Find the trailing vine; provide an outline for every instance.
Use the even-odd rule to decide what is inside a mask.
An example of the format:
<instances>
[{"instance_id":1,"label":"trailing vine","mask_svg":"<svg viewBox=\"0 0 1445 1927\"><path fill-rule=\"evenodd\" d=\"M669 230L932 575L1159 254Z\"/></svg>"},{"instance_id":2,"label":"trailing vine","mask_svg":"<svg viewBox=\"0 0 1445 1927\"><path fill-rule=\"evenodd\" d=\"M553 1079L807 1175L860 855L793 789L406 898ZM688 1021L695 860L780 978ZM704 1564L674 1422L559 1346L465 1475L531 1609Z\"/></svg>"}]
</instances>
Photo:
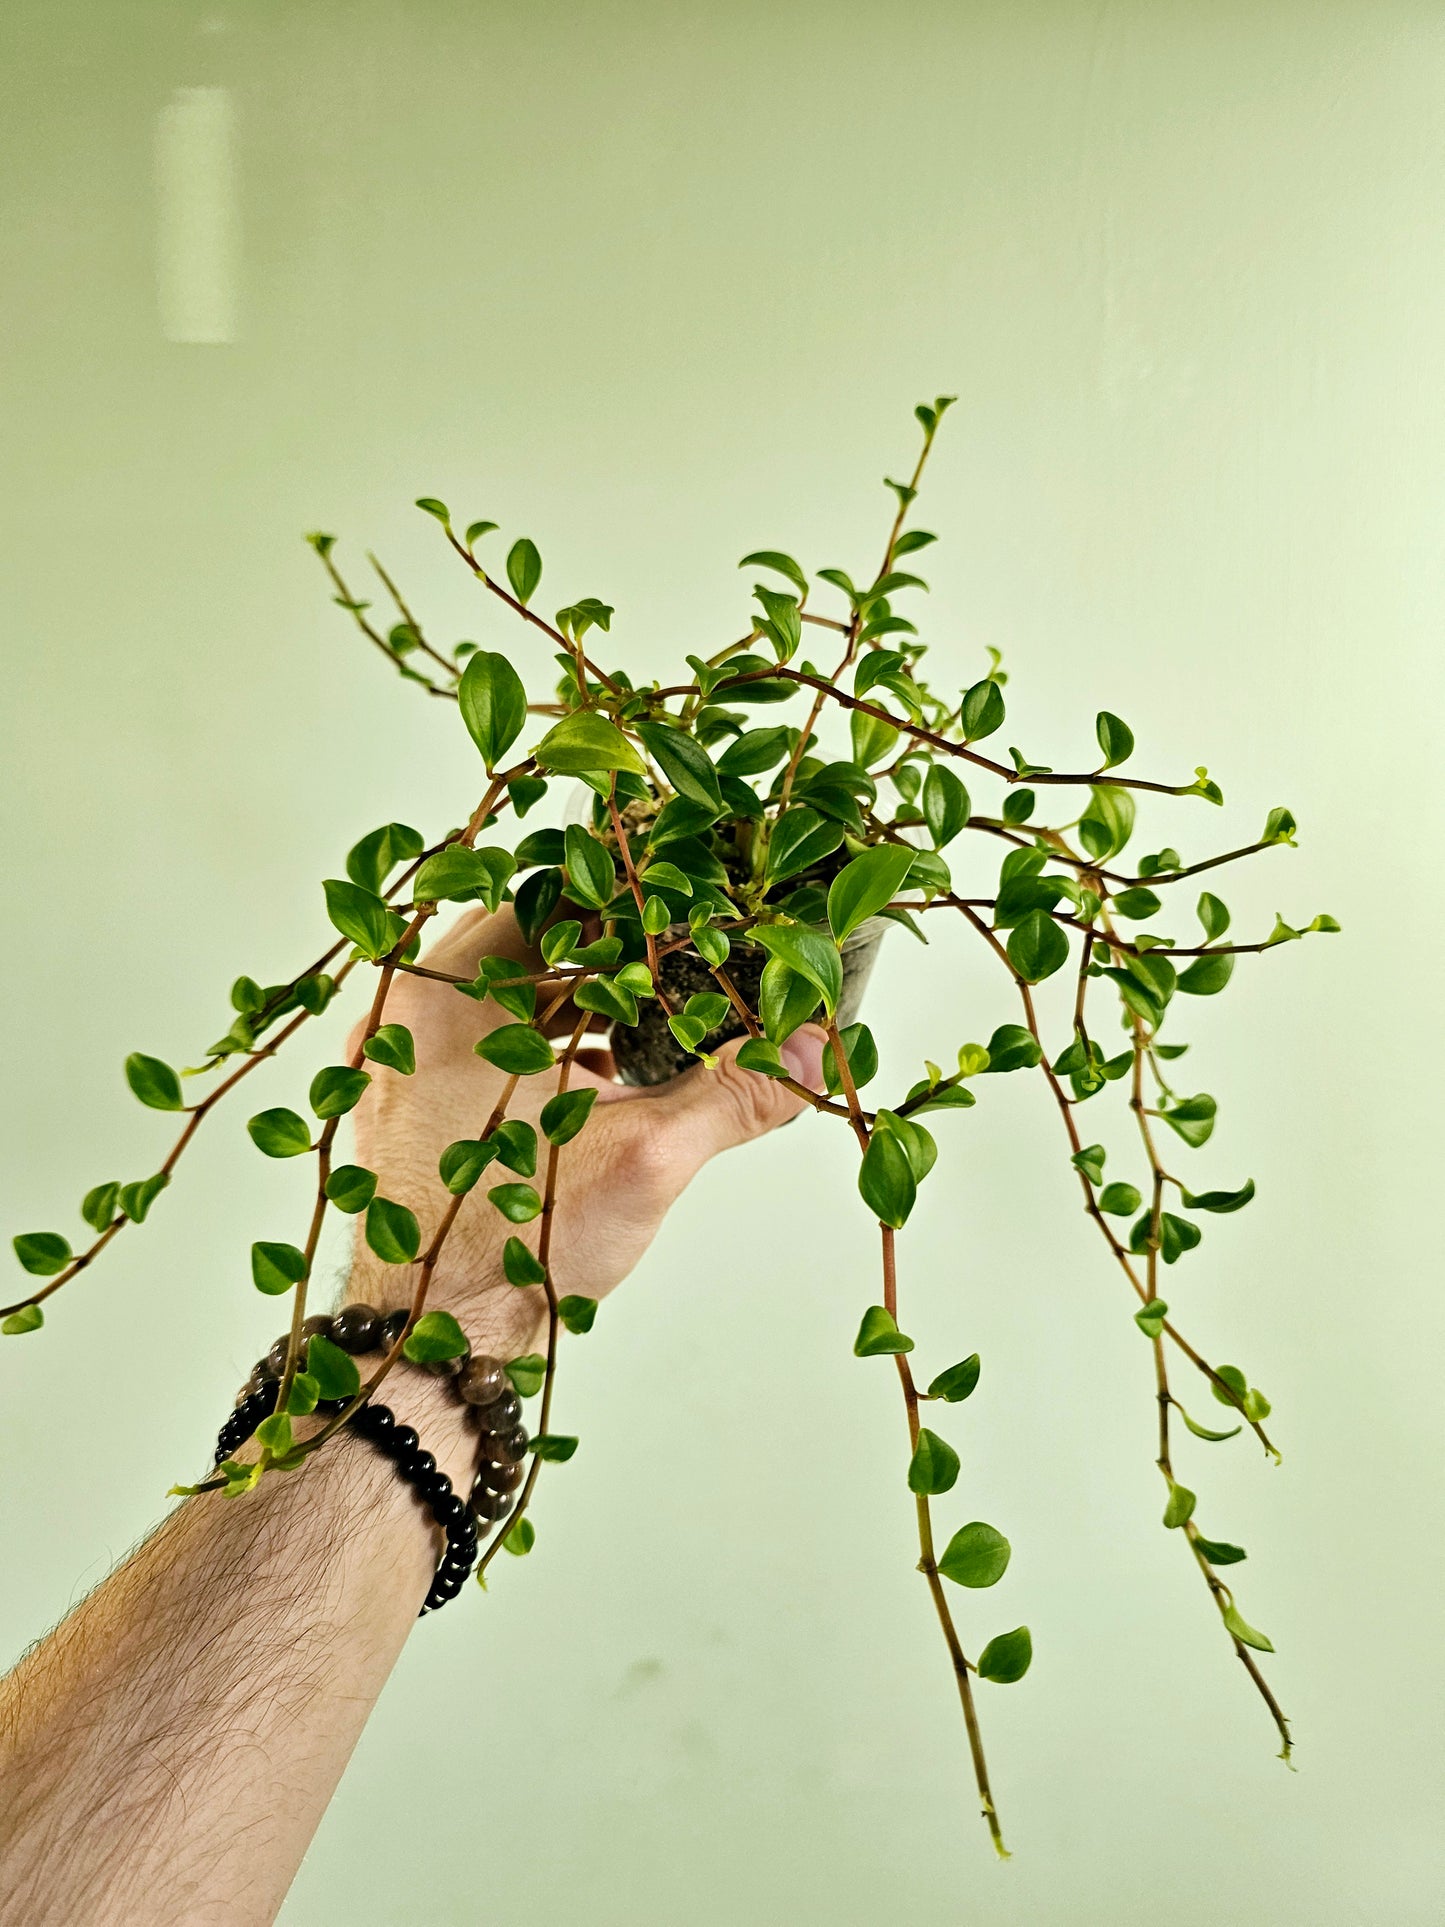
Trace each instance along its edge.
<instances>
[{"instance_id":1,"label":"trailing vine","mask_svg":"<svg viewBox=\"0 0 1445 1927\"><path fill-rule=\"evenodd\" d=\"M1327 915L1233 943L1229 909L1209 888L1187 907L1179 884L1295 840L1294 817L1279 807L1252 841L1190 862L1172 846L1126 860L1141 792L1219 807L1224 797L1204 767L1177 783L1125 775L1135 738L1116 713L1097 714L1098 764L1063 773L1010 746L1006 762L983 750L1007 719L1001 659L954 697L930 688L911 606L928 585L901 565L936 539L908 522L949 397L916 409L923 439L909 480L886 482L896 503L877 570L860 585L834 566L808 574L784 551L757 550L739 565L761 572L744 632L665 687L596 660L611 647L613 607L589 597L540 616L541 555L527 537L512 543L500 572L477 554L496 523L457 527L440 500L419 501L480 589L517 616L561 672L552 692L534 701L510 656L472 644L435 645L380 562L368 558L397 619L388 622L348 584L331 535L309 536L341 607L392 668L459 712L487 779L463 827L433 840L394 822L360 839L323 893L336 941L282 983L236 978L228 1027L192 1071L134 1052L124 1072L141 1104L185 1120L152 1175L94 1186L79 1206L93 1239L78 1251L57 1231L19 1234L14 1249L31 1282L0 1314L6 1336L40 1329L48 1302L152 1210L207 1117L355 980L371 982L370 1002L345 1063L322 1065L310 1086L311 1119L282 1106L255 1113L246 1128L262 1155L315 1158L315 1198L301 1242L258 1241L250 1253L256 1290L292 1301L286 1361L255 1460L226 1460L200 1489L242 1495L268 1476L305 1467L402 1358L443 1361L467 1342L451 1314L427 1308L433 1277L463 1202L495 1163L488 1201L511 1226L501 1257L509 1285L545 1299L546 1350L509 1361L513 1385L541 1407L530 1465L507 1524L481 1557L530 1551L540 1466L572 1457L577 1440L551 1430L561 1336L591 1330L597 1301L557 1292L550 1260L562 1157L589 1120L596 1091L569 1082L588 1035L603 1029L636 1082L713 1064L721 1041L744 1035L737 1062L850 1129L858 1149L858 1192L879 1228L879 1296L863 1310L854 1353L894 1360L908 1434L901 1474L915 1504L920 1570L950 1658L983 1815L1001 1853L975 1689L1022 1679L1033 1653L1027 1625L995 1632L970 1659L952 1600L1005 1578L1009 1539L979 1519L936 1532L934 1507L959 1485L959 1454L925 1418L967 1400L980 1380L976 1353L918 1379L900 1307L900 1234L938 1157L926 1116L973 1108L991 1076L1036 1070L1058 1115L1084 1206L1127 1286L1150 1360L1164 1524L1187 1550L1289 1759L1290 1727L1261 1667L1272 1643L1245 1619L1226 1578L1245 1550L1202 1531L1195 1492L1177 1473L1178 1429L1211 1446L1247 1433L1274 1459L1268 1400L1239 1367L1205 1358L1160 1290L1164 1273L1202 1244L1201 1216L1228 1216L1252 1202L1254 1182L1197 1190L1172 1164L1211 1139L1217 1100L1169 1083L1188 1045L1164 1034L1192 998L1222 993L1239 958L1338 927ZM505 1076L500 1096L439 1161L445 1208L424 1250L415 1213L381 1194L375 1172L333 1158L342 1123L375 1078L415 1071L411 1031L387 1016L393 986L410 973L494 1007L475 1050ZM862 1101L882 1069L872 1030L851 1012L879 934L893 923L922 940L936 915L953 911L988 951L1013 1014L898 1086L891 1106ZM406 1327L365 1382L345 1352L306 1331L308 1286L328 1212L356 1215L369 1249L411 1284ZM421 934L445 904L510 906L537 966L485 955L468 977L420 961ZM1115 1085L1133 1124L1139 1181L1111 1174L1090 1122ZM826 1031L823 1091L796 1082L778 1048L809 1020ZM520 830L560 777L591 800L563 826ZM555 1083L536 1129L508 1112L522 1079ZM1170 1372L1184 1372L1233 1422L1209 1426L1180 1399ZM291 1423L327 1400L345 1402L312 1437L297 1441ZM1202 938L1185 942L1155 923L1193 908ZM801 721L755 720L803 702ZM821 733L835 719L848 738L825 749ZM964 779L998 794L979 808ZM820 667L804 642L830 646Z\"/></svg>"}]
</instances>

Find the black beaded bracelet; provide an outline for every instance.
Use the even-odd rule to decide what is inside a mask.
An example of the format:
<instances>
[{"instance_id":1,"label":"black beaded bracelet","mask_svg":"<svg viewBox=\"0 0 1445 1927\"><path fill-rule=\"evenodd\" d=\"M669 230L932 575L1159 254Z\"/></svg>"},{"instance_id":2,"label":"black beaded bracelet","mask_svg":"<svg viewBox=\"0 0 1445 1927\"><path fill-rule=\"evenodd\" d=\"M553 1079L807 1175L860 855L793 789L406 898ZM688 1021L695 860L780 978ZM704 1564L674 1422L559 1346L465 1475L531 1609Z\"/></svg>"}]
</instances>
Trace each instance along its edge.
<instances>
[{"instance_id":1,"label":"black beaded bracelet","mask_svg":"<svg viewBox=\"0 0 1445 1927\"><path fill-rule=\"evenodd\" d=\"M434 1455L422 1448L415 1428L398 1424L389 1406L370 1402L357 1409L349 1425L394 1461L400 1477L415 1488L446 1537L446 1546L419 1617L457 1597L478 1555L478 1528L467 1503L456 1492L449 1477L438 1469ZM250 1437L274 1405L274 1392L260 1391L246 1395L218 1434L214 1464L231 1456ZM323 1414L342 1409L343 1401L325 1401L315 1408Z\"/></svg>"},{"instance_id":2,"label":"black beaded bracelet","mask_svg":"<svg viewBox=\"0 0 1445 1927\"><path fill-rule=\"evenodd\" d=\"M465 1502L410 1426L398 1425L391 1409L372 1400L357 1408L348 1424L395 1460L399 1474L414 1487L446 1535L447 1545L421 1613L437 1609L459 1593L476 1559L479 1540L509 1516L523 1475L529 1437L521 1422L522 1404L500 1359L468 1353L420 1367L431 1375L448 1378L479 1429L482 1461ZM215 1464L232 1455L273 1409L289 1346L287 1333L257 1363L217 1441ZM320 1334L352 1354L391 1348L407 1326L408 1314L402 1309L384 1315L364 1304L350 1304L335 1314L311 1316L303 1324L304 1340ZM346 1401L319 1401L315 1410L324 1417L342 1409Z\"/></svg>"}]
</instances>

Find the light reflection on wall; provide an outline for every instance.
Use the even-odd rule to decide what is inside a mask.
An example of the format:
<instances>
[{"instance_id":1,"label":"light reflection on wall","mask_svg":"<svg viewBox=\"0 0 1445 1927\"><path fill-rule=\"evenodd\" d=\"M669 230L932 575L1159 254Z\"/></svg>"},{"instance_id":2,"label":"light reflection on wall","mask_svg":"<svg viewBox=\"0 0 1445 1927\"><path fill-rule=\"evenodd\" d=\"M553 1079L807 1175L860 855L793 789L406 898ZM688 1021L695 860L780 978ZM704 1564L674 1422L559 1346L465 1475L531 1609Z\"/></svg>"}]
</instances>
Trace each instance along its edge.
<instances>
[{"instance_id":1,"label":"light reflection on wall","mask_svg":"<svg viewBox=\"0 0 1445 1927\"><path fill-rule=\"evenodd\" d=\"M179 88L157 116L156 145L157 228L156 233L157 300L161 328L166 340L182 343L224 345L236 339L240 227L234 155L234 116L229 90L215 87Z\"/></svg>"}]
</instances>

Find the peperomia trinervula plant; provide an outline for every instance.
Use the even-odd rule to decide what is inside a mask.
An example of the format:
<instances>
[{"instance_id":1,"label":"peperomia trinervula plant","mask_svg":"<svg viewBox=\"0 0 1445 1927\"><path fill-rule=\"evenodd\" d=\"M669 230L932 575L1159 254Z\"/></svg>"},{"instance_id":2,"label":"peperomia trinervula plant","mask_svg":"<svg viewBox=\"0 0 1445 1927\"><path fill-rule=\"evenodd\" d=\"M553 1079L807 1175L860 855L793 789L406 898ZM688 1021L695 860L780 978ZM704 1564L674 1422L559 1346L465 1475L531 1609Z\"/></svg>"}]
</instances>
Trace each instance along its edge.
<instances>
[{"instance_id":1,"label":"peperomia trinervula plant","mask_svg":"<svg viewBox=\"0 0 1445 1927\"><path fill-rule=\"evenodd\" d=\"M255 1288L291 1302L290 1347L254 1462L225 1461L199 1489L243 1494L269 1475L304 1468L402 1357L438 1361L465 1348L454 1319L426 1308L430 1281L460 1206L493 1161L524 1179L537 1174L536 1133L506 1112L520 1078L546 1071L560 1087L542 1111L542 1189L520 1180L491 1186L488 1200L513 1226L503 1257L510 1283L546 1297L546 1351L509 1362L516 1391L541 1403L530 1465L505 1531L480 1558L531 1549L533 1499L542 1462L570 1459L576 1441L551 1430L561 1336L591 1330L596 1301L555 1291L549 1260L559 1162L588 1121L594 1091L568 1089L567 1073L590 1032L605 1031L626 1081L657 1083L746 1033L737 1062L758 1077L781 1078L815 1111L852 1133L861 1203L879 1227L877 1301L860 1308L856 1356L893 1361L908 1431L898 1470L916 1512L919 1564L948 1651L985 1820L997 1850L1004 1851L983 1748L978 1688L1018 1682L1031 1665L1030 1628L980 1624L970 1596L1005 1579L1011 1544L995 1524L957 1519L960 1457L946 1435L981 1377L977 1354L917 1371L900 1299L899 1238L938 1157L929 1119L975 1107L992 1076L1036 1072L1056 1110L1061 1153L1130 1296L1155 1400L1163 1521L1190 1560L1289 1757L1290 1728L1262 1669L1272 1643L1244 1617L1232 1580L1245 1550L1204 1532L1193 1488L1175 1471L1179 1429L1210 1448L1244 1434L1273 1456L1267 1399L1241 1368L1205 1358L1166 1299L1163 1274L1198 1250L1205 1224L1249 1205L1253 1181L1212 1184L1190 1168L1215 1128L1216 1098L1180 1080L1176 1020L1195 998L1224 993L1239 958L1338 927L1328 915L1235 942L1225 901L1190 881L1294 841L1295 818L1281 807L1241 846L1188 860L1172 846L1128 857L1140 791L1218 807L1223 795L1203 767L1182 784L1125 775L1136 745L1125 720L1101 710L1095 767L1067 773L995 744L1008 718L999 656L967 690L930 688L914 613L927 586L911 569L936 537L908 522L949 397L915 410L923 441L908 481L887 481L895 505L876 571L861 578L760 549L740 564L759 575L743 632L666 684L638 684L610 659L613 608L590 597L538 614L542 559L530 539L513 541L499 571L479 551L497 524L456 525L442 501L422 498L454 560L519 619L518 659L468 643L431 642L384 568L371 562L398 619L382 624L341 573L333 536L309 536L341 607L399 674L456 707L485 772L464 827L433 839L395 822L361 837L323 893L334 941L283 982L234 981L229 1026L193 1071L133 1053L124 1074L142 1105L178 1114L180 1132L151 1176L95 1185L79 1206L93 1239L78 1250L57 1231L16 1236L18 1262L36 1283L0 1311L6 1336L40 1329L46 1302L152 1210L209 1114L354 983L366 984L369 1010L350 1061L317 1069L306 1116L263 1108L246 1127L262 1155L316 1160L315 1205L299 1241L258 1241L250 1253ZM509 1080L477 1137L450 1145L437 1174L449 1202L425 1251L413 1212L379 1194L376 1174L332 1159L341 1123L373 1079L414 1070L412 1035L386 1014L390 988L418 963L423 928L450 903L510 904L542 968L488 955L454 990L502 1012L476 1049ZM880 936L894 923L918 938L949 912L983 945L999 982L1000 1022L885 1084L876 1039L856 1009ZM410 1274L409 1324L364 1384L350 1356L306 1334L307 1290L327 1212L361 1215L370 1250ZM823 1093L793 1082L778 1046L809 1020L826 1029ZM1132 1150L1123 1170L1109 1166L1094 1109L1127 1111ZM572 818L562 828L520 828L559 780ZM294 1442L291 1418L345 1400L311 1440ZM551 693L531 701L522 670L535 687L550 652L560 674Z\"/></svg>"}]
</instances>

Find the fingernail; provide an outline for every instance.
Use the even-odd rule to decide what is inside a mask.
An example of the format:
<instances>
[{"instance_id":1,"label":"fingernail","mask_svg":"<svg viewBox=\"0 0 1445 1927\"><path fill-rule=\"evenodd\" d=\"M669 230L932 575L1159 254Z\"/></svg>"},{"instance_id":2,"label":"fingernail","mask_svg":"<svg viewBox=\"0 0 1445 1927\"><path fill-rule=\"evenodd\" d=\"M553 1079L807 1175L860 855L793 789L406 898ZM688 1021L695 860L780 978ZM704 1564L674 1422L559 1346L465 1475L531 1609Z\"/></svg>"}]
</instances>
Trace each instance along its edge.
<instances>
[{"instance_id":1,"label":"fingernail","mask_svg":"<svg viewBox=\"0 0 1445 1927\"><path fill-rule=\"evenodd\" d=\"M815 1091L823 1090L822 1057L827 1035L819 1026L805 1025L792 1035L780 1046L779 1055L794 1079Z\"/></svg>"}]
</instances>

